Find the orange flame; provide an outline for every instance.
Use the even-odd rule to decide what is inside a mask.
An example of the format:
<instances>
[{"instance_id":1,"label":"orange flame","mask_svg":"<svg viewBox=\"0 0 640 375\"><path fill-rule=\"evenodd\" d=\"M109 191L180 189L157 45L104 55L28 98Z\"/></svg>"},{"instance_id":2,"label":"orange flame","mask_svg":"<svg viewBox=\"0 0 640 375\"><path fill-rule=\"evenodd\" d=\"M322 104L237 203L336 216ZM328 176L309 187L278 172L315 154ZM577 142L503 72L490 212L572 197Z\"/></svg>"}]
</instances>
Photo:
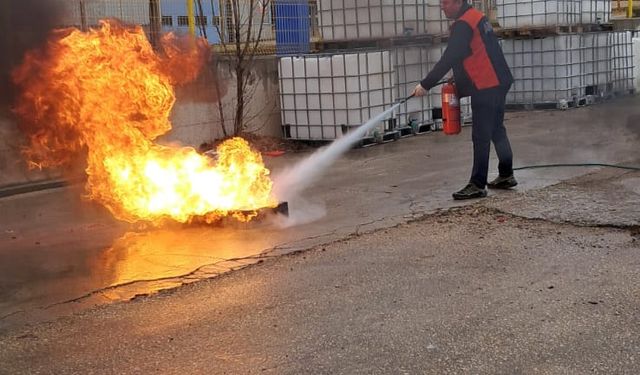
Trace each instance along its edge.
<instances>
[{"instance_id":1,"label":"orange flame","mask_svg":"<svg viewBox=\"0 0 640 375\"><path fill-rule=\"evenodd\" d=\"M217 163L189 148L175 148L155 144L153 140L171 129L169 114L175 102L173 86L193 80L207 60L207 42L190 40L186 45L171 33L163 38L161 53L154 52L141 27L125 26L115 21L102 21L100 28L84 32L74 29L57 30L45 49L27 54L24 62L14 73L13 78L22 93L14 110L20 119L20 125L29 137L30 145L24 152L32 165L43 167L67 167L80 157L86 156L87 195L104 205L119 219L131 222L142 220L156 222L166 218L187 222L198 216L209 222L231 214L240 220L250 220L255 209L275 206L276 202L271 193L272 184L260 154L253 151L244 139L234 138L219 145Z\"/></svg>"}]
</instances>

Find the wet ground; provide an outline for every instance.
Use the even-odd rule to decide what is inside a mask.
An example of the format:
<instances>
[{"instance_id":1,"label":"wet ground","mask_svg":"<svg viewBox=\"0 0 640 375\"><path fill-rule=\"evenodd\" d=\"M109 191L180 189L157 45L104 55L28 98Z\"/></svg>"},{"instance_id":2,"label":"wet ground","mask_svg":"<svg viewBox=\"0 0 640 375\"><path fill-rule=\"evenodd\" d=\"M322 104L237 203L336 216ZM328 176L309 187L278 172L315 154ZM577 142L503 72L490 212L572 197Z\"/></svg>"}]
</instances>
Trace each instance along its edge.
<instances>
[{"instance_id":1,"label":"wet ground","mask_svg":"<svg viewBox=\"0 0 640 375\"><path fill-rule=\"evenodd\" d=\"M640 246L640 194L636 189L640 173L605 170L523 194L499 195L468 206L437 212L396 226L321 245L301 252L263 260L260 264L192 285L131 302L108 305L45 324L18 329L0 336L0 361L3 373L76 373L241 374L262 373L289 374L384 374L395 373L464 374L637 374L640 370ZM570 202L575 196L581 204L580 211ZM620 216L609 214L614 207Z\"/></svg>"},{"instance_id":2,"label":"wet ground","mask_svg":"<svg viewBox=\"0 0 640 375\"><path fill-rule=\"evenodd\" d=\"M79 187L50 190L0 199L0 330L10 342L25 323L36 324L75 312L202 280L278 256L405 223L431 213L461 204L450 200L450 193L465 184L470 166L470 131L466 128L461 136L450 137L439 134L427 134L379 146L351 151L327 172L326 177L304 194L304 198L290 202L292 217L289 222L270 220L247 225L228 225L224 227L188 226L154 229L117 223L101 208L81 200ZM508 127L516 156L516 165L591 162L638 164L640 139L638 98L564 112L539 112L509 115ZM482 204L506 214L585 225L628 228L637 225L637 175L609 169L598 172L618 182L610 186L605 178L599 191L587 181L569 179L595 170L591 168L555 168L519 171L517 175L521 184L516 192L491 193L494 198ZM397 239L414 236L400 233L389 237L391 242L367 242L371 252L388 251L402 242ZM267 163L276 171L303 158L305 153L267 159ZM452 260L470 249L462 250L478 241L461 235L451 248ZM430 236L437 233L429 220L413 230ZM94 313L107 314L130 306L119 304ZM310 269L305 272L319 284L328 281ZM220 303L236 303L236 296L230 292ZM224 279L193 288L215 288L214 284L228 279ZM350 272L369 272L354 265ZM418 248L418 243L406 243L406 249ZM523 238L516 235L511 241L514 246ZM18 352L10 352L8 359L19 358ZM313 288L309 285L308 299L313 300ZM371 269L375 275L392 271ZM21 340L11 343L20 349ZM286 258L274 262L298 261ZM261 266L244 272L258 272ZM464 225L474 227L473 219ZM175 302L176 313L182 302ZM365 241L369 235L357 237Z\"/></svg>"}]
</instances>

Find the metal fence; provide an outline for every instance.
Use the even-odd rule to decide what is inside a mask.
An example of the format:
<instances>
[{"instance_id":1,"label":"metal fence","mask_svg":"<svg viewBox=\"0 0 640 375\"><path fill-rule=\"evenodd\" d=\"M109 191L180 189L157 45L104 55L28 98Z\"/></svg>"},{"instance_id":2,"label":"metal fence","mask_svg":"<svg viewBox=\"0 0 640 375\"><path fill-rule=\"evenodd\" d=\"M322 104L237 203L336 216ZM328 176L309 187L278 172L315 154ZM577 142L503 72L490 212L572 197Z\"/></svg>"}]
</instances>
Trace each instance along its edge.
<instances>
[{"instance_id":1,"label":"metal fence","mask_svg":"<svg viewBox=\"0 0 640 375\"><path fill-rule=\"evenodd\" d=\"M59 9L60 18L57 23L61 26L71 26L81 28L85 28L98 25L99 19L112 18L116 18L128 23L136 24L147 26L151 25L151 9L149 0L48 0Z\"/></svg>"},{"instance_id":2,"label":"metal fence","mask_svg":"<svg viewBox=\"0 0 640 375\"><path fill-rule=\"evenodd\" d=\"M49 0L60 9L61 16L57 24L62 27L70 26L85 29L97 26L100 19L116 18L127 23L141 25L154 41L158 35L165 32L192 33L197 36L206 38L213 45L232 45L236 42L251 41L259 41L273 51L277 44L282 46L282 51L291 53L308 52L311 40L319 38L317 15L317 4L315 0Z\"/></svg>"},{"instance_id":3,"label":"metal fence","mask_svg":"<svg viewBox=\"0 0 640 375\"><path fill-rule=\"evenodd\" d=\"M153 40L163 32L174 31L206 37L212 45L232 46L237 41L260 40L263 52L282 56L279 62L279 81L282 123L288 137L302 139L336 139L346 127L359 125L397 100L407 95L439 59L447 44L415 45L411 37L447 34L450 24L441 12L438 0L54 0L66 9L60 25L87 28L96 25L101 18L116 18L143 26ZM537 38L509 39L502 41L505 54L516 80L508 98L508 103L517 105L556 104L564 102L578 103L585 97L629 92L634 87L632 37L630 33L606 33L543 35ZM503 28L551 27L608 22L611 10L611 0L476 0L473 4L490 15L497 10L497 19ZM436 87L428 96L405 103L386 123L402 126L437 122L440 94ZM349 41L404 40L402 47L392 42L386 50L351 50L309 55L311 41L319 39L330 41ZM465 101L463 116L471 118L470 105Z\"/></svg>"}]
</instances>

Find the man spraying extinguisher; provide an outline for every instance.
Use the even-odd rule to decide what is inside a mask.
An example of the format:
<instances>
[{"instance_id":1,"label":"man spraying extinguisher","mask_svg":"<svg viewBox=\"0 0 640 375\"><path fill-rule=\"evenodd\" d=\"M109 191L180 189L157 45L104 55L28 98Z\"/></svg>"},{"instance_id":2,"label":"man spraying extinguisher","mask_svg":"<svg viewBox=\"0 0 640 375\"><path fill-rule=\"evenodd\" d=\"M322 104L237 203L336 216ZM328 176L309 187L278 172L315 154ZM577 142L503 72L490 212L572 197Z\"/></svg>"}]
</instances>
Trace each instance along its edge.
<instances>
[{"instance_id":1,"label":"man spraying extinguisher","mask_svg":"<svg viewBox=\"0 0 640 375\"><path fill-rule=\"evenodd\" d=\"M503 123L504 117L505 97L513 82L513 78L505 60L503 53L491 26L484 14L469 5L463 0L441 0L441 8L447 18L456 20L451 27L447 47L440 60L415 89L412 94L416 96L423 96L452 68L455 81L455 100L467 96L471 96L472 116L473 166L470 181L462 190L453 193L453 198L457 200L483 197L487 195L485 187L501 189L508 189L516 186L517 182L513 175L511 146ZM493 142L499 161L499 176L491 182L487 183L491 141ZM450 83L443 88L443 95L454 88Z\"/></svg>"}]
</instances>

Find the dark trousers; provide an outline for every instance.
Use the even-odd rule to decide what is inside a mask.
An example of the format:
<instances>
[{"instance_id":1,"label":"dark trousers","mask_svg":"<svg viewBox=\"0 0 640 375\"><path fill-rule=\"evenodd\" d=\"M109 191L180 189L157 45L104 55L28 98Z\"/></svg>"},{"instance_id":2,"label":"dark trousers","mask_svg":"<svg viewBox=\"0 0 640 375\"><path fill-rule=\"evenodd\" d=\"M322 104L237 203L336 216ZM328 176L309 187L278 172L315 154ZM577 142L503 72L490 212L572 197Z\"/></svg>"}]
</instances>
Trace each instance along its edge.
<instances>
[{"instance_id":1,"label":"dark trousers","mask_svg":"<svg viewBox=\"0 0 640 375\"><path fill-rule=\"evenodd\" d=\"M473 151L474 155L473 162L473 167L470 181L480 188L484 188L487 183L490 149L491 142L493 142L499 161L498 167L500 176L506 177L513 174L512 163L513 156L510 144L504 124L504 117L505 99L507 90L501 89L490 89L488 90L483 90L471 96L472 116L472 131Z\"/></svg>"}]
</instances>

